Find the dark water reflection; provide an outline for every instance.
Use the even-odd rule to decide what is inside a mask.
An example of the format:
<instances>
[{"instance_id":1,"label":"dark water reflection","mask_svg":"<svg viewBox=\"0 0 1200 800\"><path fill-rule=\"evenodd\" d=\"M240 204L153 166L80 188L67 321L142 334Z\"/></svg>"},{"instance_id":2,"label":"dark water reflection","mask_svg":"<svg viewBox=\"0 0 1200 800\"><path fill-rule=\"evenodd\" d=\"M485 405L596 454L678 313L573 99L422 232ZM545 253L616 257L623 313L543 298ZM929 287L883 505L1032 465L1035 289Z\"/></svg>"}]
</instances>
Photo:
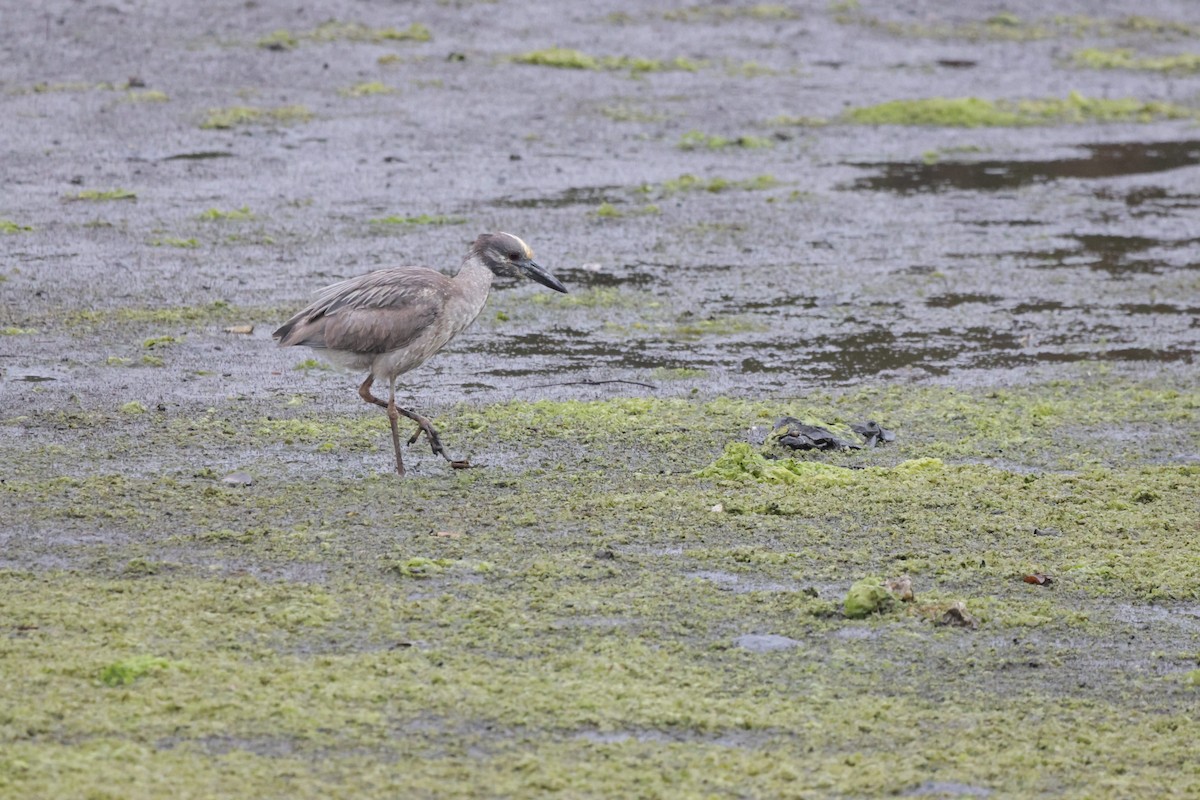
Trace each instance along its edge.
<instances>
[{"instance_id":1,"label":"dark water reflection","mask_svg":"<svg viewBox=\"0 0 1200 800\"><path fill-rule=\"evenodd\" d=\"M856 180L852 185L852 189L906 193L957 190L996 190L1017 188L1029 184L1067 178L1093 179L1117 176L1155 173L1200 164L1200 139L1173 142L1094 144L1081 146L1091 154L1083 158L1020 161L1014 160L991 160L964 162L895 162L855 163L851 166L879 170L878 174Z\"/></svg>"},{"instance_id":2,"label":"dark water reflection","mask_svg":"<svg viewBox=\"0 0 1200 800\"><path fill-rule=\"evenodd\" d=\"M1196 349L1176 346L1160 349L1126 346L1098 347L1098 339L1119 334L1119 328L1109 325L1082 326L1068 334L1030 337L1024 330L1000 330L984 325L923 331L899 332L880 326L838 335L824 335L793 339L767 335L737 335L690 343L646 337L612 338L576 330L561 330L500 337L483 342L481 351L494 366L479 374L496 377L543 375L548 371L546 354L552 354L553 371L559 376L594 375L596 370L629 370L645 377L644 373L659 369L702 369L725 374L793 375L802 382L848 383L884 373L918 369L929 375L944 375L960 369L1009 369L1038 364L1089 361L1193 362Z\"/></svg>"},{"instance_id":3,"label":"dark water reflection","mask_svg":"<svg viewBox=\"0 0 1200 800\"><path fill-rule=\"evenodd\" d=\"M1104 272L1115 277L1130 274L1156 274L1169 269L1177 268L1194 269L1200 266L1200 261L1181 263L1147 254L1153 251L1170 251L1193 248L1200 239L1165 240L1147 237L1100 234L1076 234L1068 237L1078 242L1078 247L1071 249L1057 249L1020 254L1041 262L1038 266L1045 268L1070 267L1084 267Z\"/></svg>"}]
</instances>

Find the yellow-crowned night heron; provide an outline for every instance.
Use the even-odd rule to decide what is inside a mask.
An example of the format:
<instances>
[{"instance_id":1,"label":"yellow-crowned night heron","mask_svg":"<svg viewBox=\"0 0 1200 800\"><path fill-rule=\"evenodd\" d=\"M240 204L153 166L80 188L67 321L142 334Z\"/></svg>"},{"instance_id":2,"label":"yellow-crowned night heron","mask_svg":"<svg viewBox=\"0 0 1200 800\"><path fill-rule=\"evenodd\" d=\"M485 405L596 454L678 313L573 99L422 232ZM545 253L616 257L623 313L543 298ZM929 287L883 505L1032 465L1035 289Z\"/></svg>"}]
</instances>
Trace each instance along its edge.
<instances>
[{"instance_id":1,"label":"yellow-crowned night heron","mask_svg":"<svg viewBox=\"0 0 1200 800\"><path fill-rule=\"evenodd\" d=\"M396 378L428 360L479 315L488 297L493 275L525 276L561 293L567 291L563 284L533 261L533 252L525 242L509 233L485 233L476 239L457 274L452 277L419 265L382 269L334 284L321 290L316 300L273 332L280 346L309 346L342 367L370 372L357 391L364 401L386 408L390 420L397 474L405 475L397 422L400 414L418 423L418 429L407 442L412 445L424 431L435 454L442 455L455 468L469 467L468 461L452 459L443 448L437 432L427 418L395 404ZM386 402L370 393L375 379L386 379L390 393Z\"/></svg>"}]
</instances>

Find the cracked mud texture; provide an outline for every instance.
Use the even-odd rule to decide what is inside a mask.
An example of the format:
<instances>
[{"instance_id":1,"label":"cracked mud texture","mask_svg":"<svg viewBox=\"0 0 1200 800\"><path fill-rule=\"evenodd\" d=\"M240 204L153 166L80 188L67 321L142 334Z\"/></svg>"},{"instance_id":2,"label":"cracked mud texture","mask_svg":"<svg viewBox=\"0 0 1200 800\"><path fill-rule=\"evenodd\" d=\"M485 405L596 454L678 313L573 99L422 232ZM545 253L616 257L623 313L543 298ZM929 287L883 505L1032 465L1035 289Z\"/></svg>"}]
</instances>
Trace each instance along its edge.
<instances>
[{"instance_id":1,"label":"cracked mud texture","mask_svg":"<svg viewBox=\"0 0 1200 800\"><path fill-rule=\"evenodd\" d=\"M158 3L9 3L0 33L0 695L0 797L535 797L1148 797L1200 795L1200 394L1194 365L1200 329L1200 76L1200 13L1188 2L959 3L706 4L390 3ZM530 284L498 287L478 323L401 383L401 396L438 423L449 450L485 466L455 473L423 445L408 448L409 479L393 476L386 417L356 398L358 377L329 369L308 350L276 349L269 333L325 284L383 266L419 262L453 272L474 235L499 228L521 235L572 292L560 298ZM761 443L780 416L837 426L876 419L898 438L875 450L794 455ZM916 599L859 621L844 618L841 601L859 579L910 576ZM961 602L978 627L936 624Z\"/></svg>"}]
</instances>

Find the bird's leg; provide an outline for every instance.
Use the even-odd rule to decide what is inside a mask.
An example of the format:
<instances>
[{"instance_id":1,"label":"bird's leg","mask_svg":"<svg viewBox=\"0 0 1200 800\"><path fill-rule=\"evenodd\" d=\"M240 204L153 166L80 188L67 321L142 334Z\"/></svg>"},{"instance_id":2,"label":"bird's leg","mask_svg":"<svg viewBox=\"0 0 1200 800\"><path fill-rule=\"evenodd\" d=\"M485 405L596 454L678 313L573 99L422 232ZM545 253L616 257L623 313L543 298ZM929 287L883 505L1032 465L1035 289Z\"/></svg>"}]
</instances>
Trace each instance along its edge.
<instances>
[{"instance_id":1,"label":"bird's leg","mask_svg":"<svg viewBox=\"0 0 1200 800\"><path fill-rule=\"evenodd\" d=\"M384 408L388 408L388 403L381 399L374 396L370 391L374 381L374 376L369 373L367 377L358 390L359 395L365 402L377 405Z\"/></svg>"},{"instance_id":2,"label":"bird's leg","mask_svg":"<svg viewBox=\"0 0 1200 800\"><path fill-rule=\"evenodd\" d=\"M464 469L472 466L467 459L454 459L448 455L440 440L438 433L429 420L418 413L402 408L397 408L397 411L417 423L419 427L408 441L409 445L415 443L423 432L427 436L433 453L441 456L447 460L454 469Z\"/></svg>"},{"instance_id":3,"label":"bird's leg","mask_svg":"<svg viewBox=\"0 0 1200 800\"><path fill-rule=\"evenodd\" d=\"M427 419L406 410L397 406L397 411L420 423L419 427L408 440L407 444L411 445L418 440L422 432L432 431L431 443L438 442L434 448L434 454L438 453L441 446L436 433ZM365 402L375 404L386 409L390 408L389 403L371 394L370 389L373 384L374 376L369 374L359 389L359 394ZM394 407L394 386L392 386L393 402Z\"/></svg>"},{"instance_id":4,"label":"bird's leg","mask_svg":"<svg viewBox=\"0 0 1200 800\"><path fill-rule=\"evenodd\" d=\"M390 424L396 462L396 470L399 476L406 474L402 459L400 439L398 429L399 410L395 403L395 388L393 383L389 388L389 399L386 406ZM364 387L369 391L370 377Z\"/></svg>"},{"instance_id":5,"label":"bird's leg","mask_svg":"<svg viewBox=\"0 0 1200 800\"><path fill-rule=\"evenodd\" d=\"M398 411L394 401L394 385L391 387L389 401L385 401L373 395L370 390L375 378L372 374L368 375L357 391L365 402L383 407L387 410L390 423L396 461L396 471L401 476L405 475L405 470L402 459L398 429Z\"/></svg>"},{"instance_id":6,"label":"bird's leg","mask_svg":"<svg viewBox=\"0 0 1200 800\"><path fill-rule=\"evenodd\" d=\"M390 387L389 400L385 401L373 395L370 390L373 384L374 376L369 374L359 388L359 394L365 402L378 405L387 409L391 425L397 465L397 472L401 475L406 474L402 462L397 423L400 414L418 423L418 430L406 441L410 446L417 441L422 433L426 434L431 445L432 453L443 456L454 469L464 469L472 466L467 459L452 459L444 448L437 432L428 419L417 413L396 405L394 384Z\"/></svg>"}]
</instances>

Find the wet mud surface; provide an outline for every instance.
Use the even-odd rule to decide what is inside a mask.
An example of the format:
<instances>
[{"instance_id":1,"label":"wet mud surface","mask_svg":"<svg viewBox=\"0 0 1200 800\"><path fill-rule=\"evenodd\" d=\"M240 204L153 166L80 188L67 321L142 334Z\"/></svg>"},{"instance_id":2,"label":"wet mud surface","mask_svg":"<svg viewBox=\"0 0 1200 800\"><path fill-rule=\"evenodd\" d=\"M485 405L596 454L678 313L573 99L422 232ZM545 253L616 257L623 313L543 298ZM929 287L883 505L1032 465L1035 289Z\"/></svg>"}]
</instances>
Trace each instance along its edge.
<instances>
[{"instance_id":1,"label":"wet mud surface","mask_svg":"<svg viewBox=\"0 0 1200 800\"><path fill-rule=\"evenodd\" d=\"M171 785L183 796L389 796L402 787L413 796L1154 796L1200 792L1194 759L1200 660L1196 358L1200 334L1200 117L991 127L852 124L846 110L907 98L1130 98L1200 111L1196 72L1083 68L1071 55L1089 48L1162 56L1200 52L1200 16L1189 2L1031 4L753 4L353 3L148 3L16 5L0 13L0 464L0 677L0 795L145 797ZM459 474L417 445L404 483L391 476L386 419L354 394L359 379L272 343L269 333L328 283L383 266L418 263L453 272L474 236L490 229L519 234L572 293L501 282L476 324L401 383L401 395L439 424L448 449L486 467ZM750 462L731 449L789 415L823 424L879 420L898 441L867 452ZM912 572L920 606L863 622L842 619L839 600L856 579ZM555 46L599 59L572 69L520 62ZM948 630L931 622L959 599L981 620L977 630ZM1022 584L1023 573L1054 573L1052 588ZM235 469L253 476L249 487L220 482Z\"/></svg>"}]
</instances>

